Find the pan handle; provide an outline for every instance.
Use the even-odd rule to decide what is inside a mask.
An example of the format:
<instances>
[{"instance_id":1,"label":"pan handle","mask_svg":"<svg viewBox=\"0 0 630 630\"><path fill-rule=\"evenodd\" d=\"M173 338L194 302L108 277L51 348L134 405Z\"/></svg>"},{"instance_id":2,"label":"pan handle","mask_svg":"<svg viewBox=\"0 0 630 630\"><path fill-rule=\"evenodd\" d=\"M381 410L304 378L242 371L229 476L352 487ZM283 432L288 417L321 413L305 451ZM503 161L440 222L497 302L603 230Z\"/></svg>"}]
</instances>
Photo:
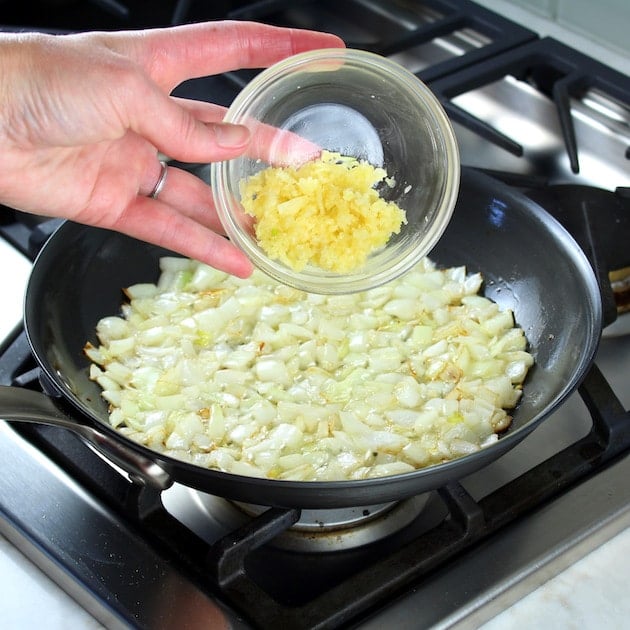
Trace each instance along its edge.
<instances>
[{"instance_id":1,"label":"pan handle","mask_svg":"<svg viewBox=\"0 0 630 630\"><path fill-rule=\"evenodd\" d=\"M50 398L40 392L9 386L0 386L0 418L6 420L50 425L70 430L87 441L108 459L128 473L132 481L161 490L167 489L173 482L171 476L157 463L117 442L106 434L93 427L77 422L58 408Z\"/></svg>"}]
</instances>

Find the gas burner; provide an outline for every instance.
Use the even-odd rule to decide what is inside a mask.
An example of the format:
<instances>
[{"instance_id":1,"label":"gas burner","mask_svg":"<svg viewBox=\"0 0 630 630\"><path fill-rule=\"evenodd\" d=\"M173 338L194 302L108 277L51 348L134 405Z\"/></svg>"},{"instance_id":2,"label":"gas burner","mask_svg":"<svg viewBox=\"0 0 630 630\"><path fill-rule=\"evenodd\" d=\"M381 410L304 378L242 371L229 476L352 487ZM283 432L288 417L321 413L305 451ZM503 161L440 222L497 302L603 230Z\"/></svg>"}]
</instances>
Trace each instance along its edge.
<instances>
[{"instance_id":1,"label":"gas burner","mask_svg":"<svg viewBox=\"0 0 630 630\"><path fill-rule=\"evenodd\" d=\"M358 548L384 539L400 531L418 518L428 501L429 493L403 501L375 505L320 510L305 509L301 511L299 521L271 541L270 545L279 549L301 552L335 552ZM269 507L237 502L176 485L164 493L162 500L167 511L207 542L213 544L218 538L243 526L269 509Z\"/></svg>"}]
</instances>

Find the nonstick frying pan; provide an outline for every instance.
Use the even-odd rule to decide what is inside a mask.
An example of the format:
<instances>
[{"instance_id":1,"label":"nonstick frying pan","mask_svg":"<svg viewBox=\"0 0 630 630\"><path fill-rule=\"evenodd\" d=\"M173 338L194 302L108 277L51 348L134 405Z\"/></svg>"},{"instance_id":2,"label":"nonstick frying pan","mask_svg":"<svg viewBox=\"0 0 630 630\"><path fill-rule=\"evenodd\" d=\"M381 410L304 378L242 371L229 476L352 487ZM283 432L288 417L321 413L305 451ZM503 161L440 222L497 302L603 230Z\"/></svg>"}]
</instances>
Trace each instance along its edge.
<instances>
[{"instance_id":1,"label":"nonstick frying pan","mask_svg":"<svg viewBox=\"0 0 630 630\"><path fill-rule=\"evenodd\" d=\"M372 505L398 500L431 490L467 475L493 461L520 442L578 386L594 357L601 334L602 305L597 280L585 255L562 226L534 202L493 179L472 170L464 169L457 206L446 232L430 256L441 266L466 264L470 272L481 272L485 278L484 293L503 307L513 308L518 325L523 326L536 362L524 384L524 394L513 415L513 424L495 444L462 458L401 475L365 480L330 482L294 482L245 477L203 468L158 454L123 437L107 424L107 407L98 386L88 378L88 362L82 350L87 340L96 344L95 325L102 316L119 313L123 286L157 280L159 258L168 252L116 233L66 222L49 239L36 259L27 289L24 318L27 335L44 380L57 397L52 399L42 394L18 388L0 387L0 418L62 424L80 434L139 480L163 489L175 481L212 494L260 505L316 509Z\"/></svg>"}]
</instances>

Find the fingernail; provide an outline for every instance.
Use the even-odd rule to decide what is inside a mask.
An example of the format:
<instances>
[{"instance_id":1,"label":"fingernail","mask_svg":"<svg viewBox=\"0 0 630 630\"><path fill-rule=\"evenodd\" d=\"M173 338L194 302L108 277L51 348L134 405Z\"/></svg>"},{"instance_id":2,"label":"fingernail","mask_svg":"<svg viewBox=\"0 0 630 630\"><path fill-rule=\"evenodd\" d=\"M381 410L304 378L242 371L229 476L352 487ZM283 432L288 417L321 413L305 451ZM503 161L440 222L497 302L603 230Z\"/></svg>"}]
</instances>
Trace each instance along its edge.
<instances>
[{"instance_id":1,"label":"fingernail","mask_svg":"<svg viewBox=\"0 0 630 630\"><path fill-rule=\"evenodd\" d=\"M249 142L250 134L248 128L242 125L222 124L215 125L215 135L217 144L223 148L232 148L241 147Z\"/></svg>"}]
</instances>

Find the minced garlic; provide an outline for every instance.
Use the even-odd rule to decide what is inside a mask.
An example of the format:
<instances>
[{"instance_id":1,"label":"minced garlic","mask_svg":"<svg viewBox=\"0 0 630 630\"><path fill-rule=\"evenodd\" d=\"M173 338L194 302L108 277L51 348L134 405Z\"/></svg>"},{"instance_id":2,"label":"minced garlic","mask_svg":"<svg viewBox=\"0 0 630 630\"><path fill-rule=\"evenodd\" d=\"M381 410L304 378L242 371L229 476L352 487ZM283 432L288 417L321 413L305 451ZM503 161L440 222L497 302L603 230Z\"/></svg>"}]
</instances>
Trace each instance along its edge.
<instances>
[{"instance_id":1,"label":"minced garlic","mask_svg":"<svg viewBox=\"0 0 630 630\"><path fill-rule=\"evenodd\" d=\"M359 160L323 150L321 156L298 167L269 167L241 182L241 202L247 213L256 218L255 233L259 244L267 255L282 262L297 272L310 263L327 271L342 273L360 268L371 253L383 247L392 235L399 232L402 224L406 222L405 213L398 205L381 198L374 186L388 177L386 171Z\"/></svg>"}]
</instances>

